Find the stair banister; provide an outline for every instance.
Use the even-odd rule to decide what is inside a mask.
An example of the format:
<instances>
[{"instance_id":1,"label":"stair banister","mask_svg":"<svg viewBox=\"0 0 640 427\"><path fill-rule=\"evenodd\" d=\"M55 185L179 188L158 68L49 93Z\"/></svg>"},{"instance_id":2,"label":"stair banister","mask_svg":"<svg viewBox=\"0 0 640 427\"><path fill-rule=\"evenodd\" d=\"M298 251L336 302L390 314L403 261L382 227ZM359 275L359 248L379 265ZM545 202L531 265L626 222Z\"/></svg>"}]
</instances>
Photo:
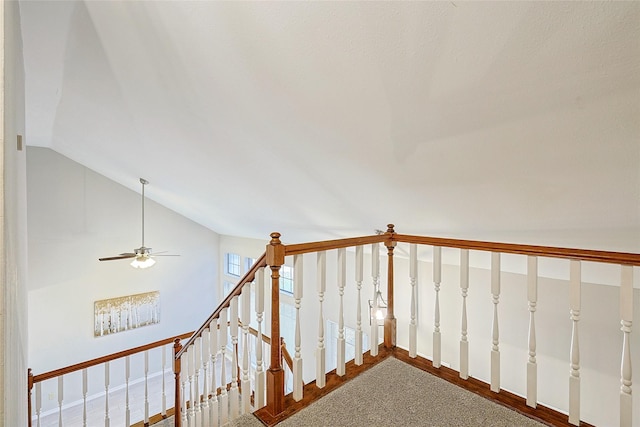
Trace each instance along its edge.
<instances>
[{"instance_id":1,"label":"stair banister","mask_svg":"<svg viewBox=\"0 0 640 427\"><path fill-rule=\"evenodd\" d=\"M175 427L181 427L181 418L180 414L181 400L180 386L181 366L181 360L177 355L182 351L182 346L179 338L176 338L174 342L174 353L173 368L175 380L174 409L174 423Z\"/></svg>"},{"instance_id":2,"label":"stair banister","mask_svg":"<svg viewBox=\"0 0 640 427\"><path fill-rule=\"evenodd\" d=\"M270 242L266 247L266 262L271 270L271 340L276 343L280 342L280 324L279 295L280 291L279 287L280 269L284 263L285 257L285 249L280 240L280 233L275 232L270 234L271 238ZM282 366L282 356L281 347L273 344L270 348L270 365L266 374L267 390L267 409L273 416L281 413L284 409L285 384L284 373Z\"/></svg>"},{"instance_id":3,"label":"stair banister","mask_svg":"<svg viewBox=\"0 0 640 427\"><path fill-rule=\"evenodd\" d=\"M387 286L387 313L384 322L384 343L385 347L390 349L396 347L396 319L394 315L394 260L393 256L395 247L397 243L394 238L395 233L393 224L388 224L388 228L385 234L387 238L384 243L388 251L388 267L387 271L388 275Z\"/></svg>"}]
</instances>

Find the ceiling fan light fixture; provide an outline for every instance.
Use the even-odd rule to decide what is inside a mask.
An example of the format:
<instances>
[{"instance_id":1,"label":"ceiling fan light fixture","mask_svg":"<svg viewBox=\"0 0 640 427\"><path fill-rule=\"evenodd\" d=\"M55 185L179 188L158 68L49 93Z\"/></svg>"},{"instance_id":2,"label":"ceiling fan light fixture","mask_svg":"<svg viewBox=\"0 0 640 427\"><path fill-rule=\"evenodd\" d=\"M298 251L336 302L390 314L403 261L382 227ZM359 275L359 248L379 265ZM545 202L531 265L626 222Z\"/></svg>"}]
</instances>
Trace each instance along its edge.
<instances>
[{"instance_id":1,"label":"ceiling fan light fixture","mask_svg":"<svg viewBox=\"0 0 640 427\"><path fill-rule=\"evenodd\" d=\"M145 194L145 186L150 182L140 177L140 182L142 185L142 207L141 211L142 215L142 243L141 247L133 250L133 252L123 253L117 256L99 258L99 261L105 261L125 259L129 259L134 258L130 265L135 268L145 269L153 266L156 262L152 257L150 248L144 246L144 240L145 212L144 208ZM178 256L180 255L165 254L160 256Z\"/></svg>"},{"instance_id":2,"label":"ceiling fan light fixture","mask_svg":"<svg viewBox=\"0 0 640 427\"><path fill-rule=\"evenodd\" d=\"M131 263L130 265L135 268L138 268L143 269L148 268L154 265L156 262L154 259L149 256L140 255L142 256L137 256Z\"/></svg>"}]
</instances>

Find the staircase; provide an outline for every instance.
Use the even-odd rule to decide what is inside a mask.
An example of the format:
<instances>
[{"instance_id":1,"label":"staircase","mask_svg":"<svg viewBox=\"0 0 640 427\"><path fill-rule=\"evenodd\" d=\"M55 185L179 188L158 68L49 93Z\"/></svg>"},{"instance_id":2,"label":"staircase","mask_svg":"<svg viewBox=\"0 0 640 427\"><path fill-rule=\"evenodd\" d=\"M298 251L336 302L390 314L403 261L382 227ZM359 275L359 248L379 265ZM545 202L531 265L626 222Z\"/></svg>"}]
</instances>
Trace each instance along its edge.
<instances>
[{"instance_id":1,"label":"staircase","mask_svg":"<svg viewBox=\"0 0 640 427\"><path fill-rule=\"evenodd\" d=\"M171 358L175 384L162 391L176 410L174 426L197 426L224 425L252 411L265 425L275 425L390 356L553 425L640 425L633 418L634 401L631 372L631 342L634 305L634 271L640 264L639 254L447 239L397 234L391 224L384 234L284 246L278 233L273 233L264 253L208 319L187 339L175 339ZM58 380L60 415L63 407L64 384L60 378L95 365L83 364L49 373L29 376L30 410L37 425L42 408L42 383ZM281 343L280 308L290 299L295 310L295 339L287 346L270 344ZM282 296L278 274L283 265L293 266L295 276L292 296ZM328 319L338 324L334 343L336 369L327 373ZM590 278L615 269L618 284L604 286ZM615 351L610 339L617 334L616 365L598 366L603 354ZM105 426L110 421L109 394L109 362L106 358ZM620 332L607 326L612 316L622 325ZM561 271L560 278L547 274L551 266ZM154 419L147 411L142 423L148 426ZM169 417L174 412L163 407L161 417ZM354 352L353 360L347 360L347 345ZM365 335L371 345L364 349Z\"/></svg>"}]
</instances>

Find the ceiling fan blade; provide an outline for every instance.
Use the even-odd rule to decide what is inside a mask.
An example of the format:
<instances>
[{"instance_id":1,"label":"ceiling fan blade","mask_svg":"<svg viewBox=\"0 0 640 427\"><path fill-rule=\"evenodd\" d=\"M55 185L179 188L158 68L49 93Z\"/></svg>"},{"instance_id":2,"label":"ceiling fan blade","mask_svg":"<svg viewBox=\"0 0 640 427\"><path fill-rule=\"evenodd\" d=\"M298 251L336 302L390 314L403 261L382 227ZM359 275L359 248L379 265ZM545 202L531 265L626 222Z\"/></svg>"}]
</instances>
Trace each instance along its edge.
<instances>
[{"instance_id":1,"label":"ceiling fan blade","mask_svg":"<svg viewBox=\"0 0 640 427\"><path fill-rule=\"evenodd\" d=\"M136 257L136 254L121 254L123 255L115 256L111 257L99 258L99 261L104 261L115 260L132 258Z\"/></svg>"},{"instance_id":2,"label":"ceiling fan blade","mask_svg":"<svg viewBox=\"0 0 640 427\"><path fill-rule=\"evenodd\" d=\"M167 254L165 253L169 251L159 251L161 252L156 252L150 253L151 258L152 257L159 256L181 256L177 254Z\"/></svg>"}]
</instances>

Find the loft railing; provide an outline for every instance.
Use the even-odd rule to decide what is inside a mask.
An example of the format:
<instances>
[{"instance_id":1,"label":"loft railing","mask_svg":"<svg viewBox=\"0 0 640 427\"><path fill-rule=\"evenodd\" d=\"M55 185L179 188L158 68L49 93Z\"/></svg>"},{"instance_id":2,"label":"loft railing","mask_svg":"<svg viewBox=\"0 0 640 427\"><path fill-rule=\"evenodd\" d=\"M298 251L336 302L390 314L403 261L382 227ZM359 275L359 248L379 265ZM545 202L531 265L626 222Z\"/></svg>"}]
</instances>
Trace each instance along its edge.
<instances>
[{"instance_id":1,"label":"loft railing","mask_svg":"<svg viewBox=\"0 0 640 427\"><path fill-rule=\"evenodd\" d=\"M148 425L150 416L150 401L154 401L162 416L171 415L172 410L167 408L167 397L171 398L173 383L165 380L165 372L170 372L171 366L172 345L176 339L187 339L193 333L187 333L179 336L166 339L40 374L35 375L28 369L28 422L30 427L34 424L39 427L45 416L57 418L59 426L70 425L70 421L63 416L67 402L74 404L80 400L82 407L82 417L73 421L76 425L80 422L82 426L102 424L132 425L131 412L144 413L142 421ZM125 398L124 406L115 415L109 404L109 395L117 388L124 388ZM91 419L86 406L94 399L102 400L103 412L99 419ZM144 387L143 399L131 399L129 394L133 381L142 383ZM149 387L150 374L162 377L160 386L150 391ZM115 376L120 379L114 383ZM47 406L47 402L56 404ZM119 373L114 369L119 367Z\"/></svg>"},{"instance_id":2,"label":"loft railing","mask_svg":"<svg viewBox=\"0 0 640 427\"><path fill-rule=\"evenodd\" d=\"M220 305L183 345L179 339L174 341L175 425L216 426L249 411L257 411L258 417L277 421L304 397L305 390L329 388L327 376L335 364L334 377L345 377L346 366L367 363L378 356L379 343L387 349L380 356L392 355L396 348L406 350L409 359L425 358L434 370L455 368L462 383L479 383L474 377L485 379L487 388L497 395L510 391L521 396L531 409L546 403L565 413L566 422L577 426L589 408L581 405L581 396L606 393L603 401L617 400L619 425L631 427L633 413L631 340L634 305L633 267L640 266L639 254L436 238L398 234L390 224L384 234L293 245L282 244L279 233L272 233L267 249ZM583 289L592 292L582 278L585 265L613 264L619 271L617 314L608 314L620 320L622 345L616 357L620 374L618 385L607 391L598 383L590 383L589 353L581 352L581 337L589 338L594 325L578 326L594 307L582 307ZM538 265L549 259L561 259L569 277L554 284L553 300L567 294L566 307L560 309L560 317L548 299L539 301L538 294L549 286ZM539 369L556 362L558 352L566 367L567 395L558 401L547 402L547 375L538 376ZM548 328L547 315L568 320L570 332L562 350L550 355L541 324ZM377 289L385 291L387 307L382 336L365 300L375 301ZM279 269L286 264L294 267L294 287L292 296L281 298ZM269 356L265 361L265 335L280 343L284 334L291 336L293 354L287 357L282 346L268 346ZM295 312L294 326L280 323L280 307L291 303ZM290 361L294 391L286 397L283 358ZM510 269L503 267L515 257L526 265L526 271L513 277ZM485 254L488 265L474 269L470 257ZM29 389L48 378L50 374L30 376ZM521 370L527 374L522 384L509 378ZM485 292L486 303L474 302L479 291ZM335 332L327 329L329 319L337 325ZM609 417L605 422L591 421L597 424L616 424ZM371 268L365 285L365 265ZM559 376L553 375L552 384L556 387ZM379 251L386 248L386 261ZM488 370L479 366L486 360ZM617 331L609 328L607 337ZM477 325L485 327L480 334Z\"/></svg>"},{"instance_id":3,"label":"loft railing","mask_svg":"<svg viewBox=\"0 0 640 427\"><path fill-rule=\"evenodd\" d=\"M614 264L619 266L621 280L618 285L622 344L620 352L619 420L621 426L632 426L631 336L633 317L633 268L640 265L640 254L436 238L398 234L390 224L385 234L292 245L282 244L279 233L273 233L264 255L218 310L235 310L233 300L242 294L243 305L249 298L249 285L258 269L271 271L271 283L258 280L255 285L256 301L271 291L270 334L277 339L281 336L279 270L285 263L294 267L293 304L295 308L293 367L293 392L289 401L285 397L281 348L271 348L270 365L266 373L266 406L259 402L253 408L260 418L276 422L286 410L285 405L302 399L305 385L313 382L317 388L325 387L327 371L327 344L335 345L336 376L344 376L346 363L347 322L354 328L354 364L361 365L364 352L376 357L379 342L378 327L375 320L369 330L369 349L363 348L363 339L369 322L368 307L363 304L364 261L367 257L371 265L371 299L380 285L380 270L386 268L387 313L384 321L382 343L388 350L397 347L407 349L409 357L426 356L435 368L450 365L456 368L461 379L466 380L474 375L474 367L469 365L477 351L471 344L474 339L471 326L482 322L489 323L486 357L489 368L486 384L496 394L503 390L505 368L513 372L513 362L505 366L499 330L514 323L513 319L499 320L499 311L513 308L513 302L501 303L501 276L510 273L501 269L502 260L513 254L526 261L527 271L524 276L523 300L518 302L528 318L527 325L519 332L522 360L516 363L527 373L524 386L508 384L512 392L525 397L526 405L535 409L541 402L538 398L539 388L549 388L538 374L540 357L546 361L549 355L540 351L536 330L538 325L539 259L559 259L566 263L570 278L566 281L568 297L565 315L569 315L571 332L565 356L568 388L566 402L551 402L552 406L567 414L568 424L579 425L581 417L581 391L592 393L598 385L582 384L582 374L579 325L583 315L581 304L583 284L581 276L584 263ZM491 314L485 319L477 319L477 313L468 312L469 294L479 285L476 272L470 273L470 252L486 254L490 261L487 275L484 279ZM452 305L450 285L443 288L443 249L458 252L459 305ZM451 338L455 335L451 330L443 331L442 325L452 312L459 314L458 351L452 352ZM431 268L433 291L429 297L423 285L418 293L417 275L419 268ZM330 343L325 329L328 318L337 322L337 334ZM421 315L428 303L433 304L433 322L430 326ZM409 248L399 261L394 255L399 244ZM256 318L263 319L265 307L261 303L255 307ZM301 338L313 335L317 332L317 344L311 346ZM380 243L387 249L387 263L380 262ZM431 253L432 259L418 259L418 248ZM175 354L178 361L188 352L188 343ZM303 368L303 361L315 360L315 369ZM410 286L396 290L397 280L406 281ZM318 298L303 298L303 289L305 294L316 292ZM510 336L507 344L509 357L513 354ZM317 324L309 323L310 316L317 316ZM327 261L328 252L335 253L335 259ZM335 284L333 289L327 289L327 282ZM452 282L449 270L445 281ZM329 278L328 272L335 275L335 280ZM448 301L440 305L444 295Z\"/></svg>"}]
</instances>

